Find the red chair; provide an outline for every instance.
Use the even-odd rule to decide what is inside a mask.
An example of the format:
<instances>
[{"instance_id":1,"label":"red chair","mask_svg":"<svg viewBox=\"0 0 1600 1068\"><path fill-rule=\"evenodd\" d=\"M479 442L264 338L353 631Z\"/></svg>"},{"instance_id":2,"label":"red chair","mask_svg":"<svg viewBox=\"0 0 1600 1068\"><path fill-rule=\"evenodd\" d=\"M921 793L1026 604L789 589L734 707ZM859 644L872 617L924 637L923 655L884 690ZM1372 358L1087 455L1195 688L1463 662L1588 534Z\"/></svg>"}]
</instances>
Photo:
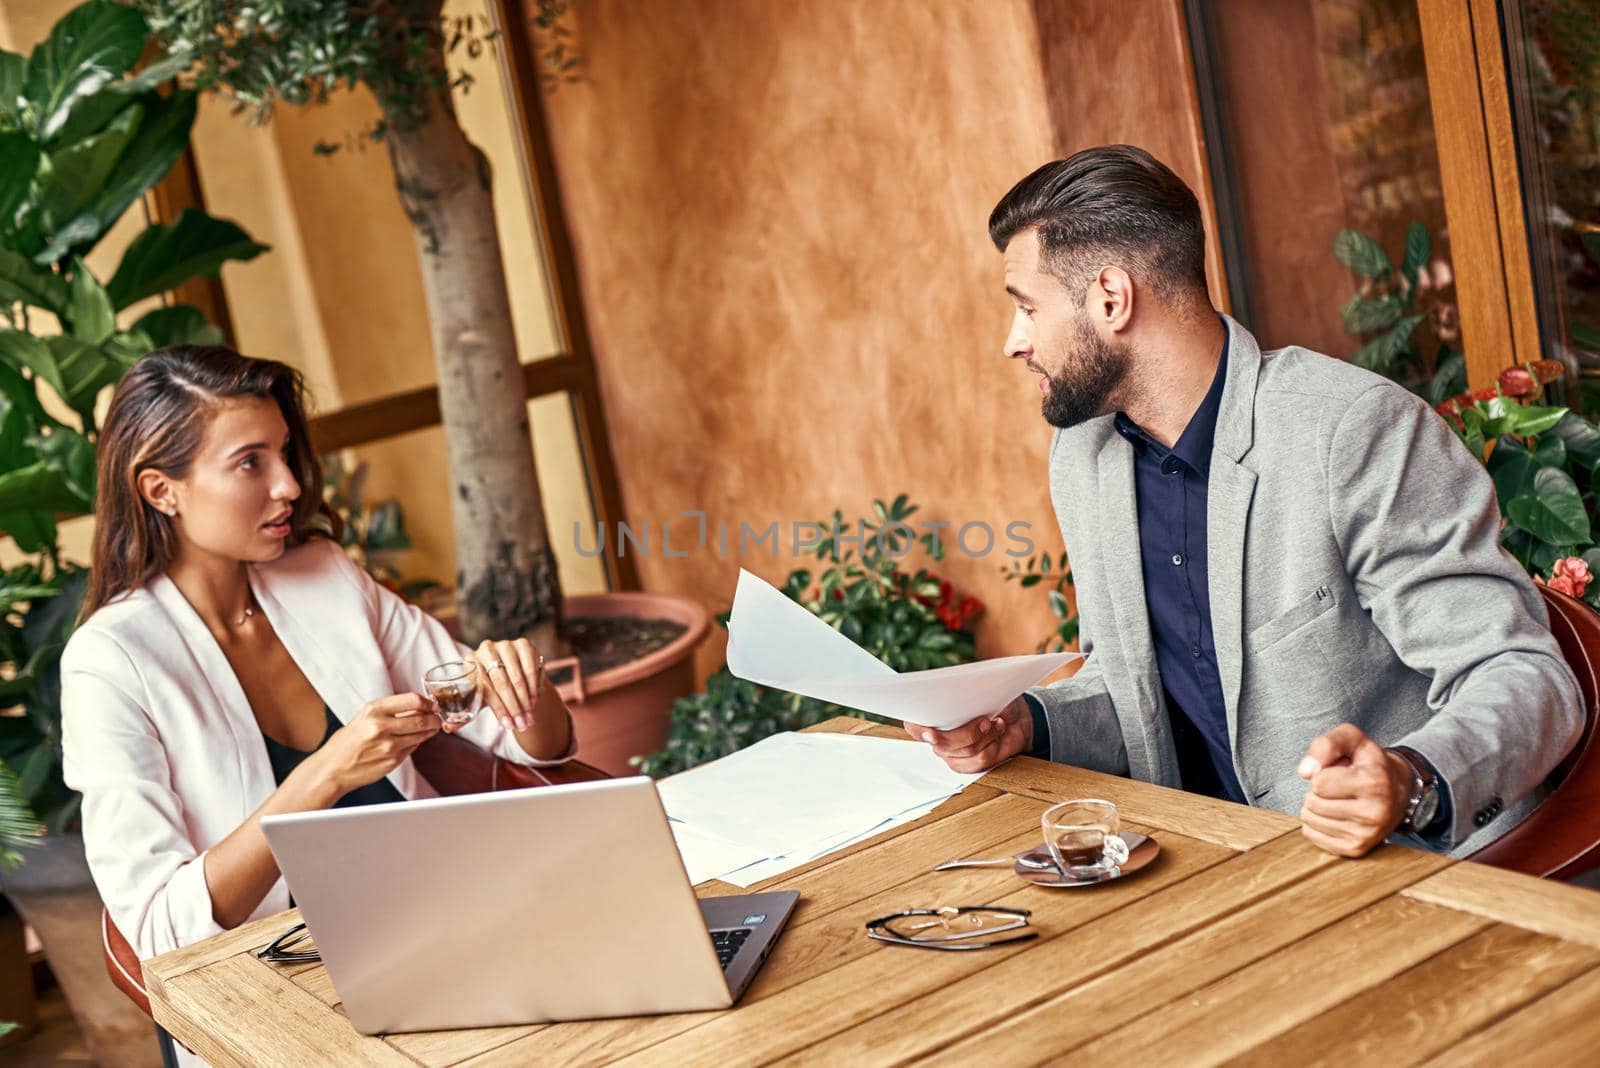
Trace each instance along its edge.
<instances>
[{"instance_id":1,"label":"red chair","mask_svg":"<svg viewBox=\"0 0 1600 1068\"><path fill-rule=\"evenodd\" d=\"M419 748L411 757L418 770L440 794L450 796L490 791L492 783L497 790L518 789L605 779L611 776L576 759L557 766L534 769L493 757L464 739L452 735L438 734ZM150 1008L139 956L103 909L102 931L107 971L114 985L148 1015Z\"/></svg>"},{"instance_id":2,"label":"red chair","mask_svg":"<svg viewBox=\"0 0 1600 1068\"><path fill-rule=\"evenodd\" d=\"M1584 709L1584 725L1578 742L1552 774L1553 793L1512 831L1475 853L1468 859L1540 877L1567 880L1600 865L1600 746L1596 742L1596 718L1600 703L1600 614L1578 599L1541 586L1550 616L1551 627L1565 659L1577 677Z\"/></svg>"}]
</instances>

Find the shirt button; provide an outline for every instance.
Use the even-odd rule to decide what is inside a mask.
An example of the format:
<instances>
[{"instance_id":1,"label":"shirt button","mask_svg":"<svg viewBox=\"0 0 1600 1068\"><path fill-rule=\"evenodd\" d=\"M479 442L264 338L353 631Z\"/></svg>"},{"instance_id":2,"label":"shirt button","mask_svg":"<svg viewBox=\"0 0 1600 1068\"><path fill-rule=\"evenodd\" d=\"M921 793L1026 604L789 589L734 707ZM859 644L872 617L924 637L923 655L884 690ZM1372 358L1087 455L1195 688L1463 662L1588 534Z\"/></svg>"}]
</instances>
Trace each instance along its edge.
<instances>
[{"instance_id":1,"label":"shirt button","mask_svg":"<svg viewBox=\"0 0 1600 1068\"><path fill-rule=\"evenodd\" d=\"M1185 560L1181 554L1174 554L1171 558L1171 563L1175 566L1181 566Z\"/></svg>"},{"instance_id":2,"label":"shirt button","mask_svg":"<svg viewBox=\"0 0 1600 1068\"><path fill-rule=\"evenodd\" d=\"M1163 472L1170 475L1178 473L1179 469L1179 462L1173 458L1169 458L1162 463L1162 468Z\"/></svg>"}]
</instances>

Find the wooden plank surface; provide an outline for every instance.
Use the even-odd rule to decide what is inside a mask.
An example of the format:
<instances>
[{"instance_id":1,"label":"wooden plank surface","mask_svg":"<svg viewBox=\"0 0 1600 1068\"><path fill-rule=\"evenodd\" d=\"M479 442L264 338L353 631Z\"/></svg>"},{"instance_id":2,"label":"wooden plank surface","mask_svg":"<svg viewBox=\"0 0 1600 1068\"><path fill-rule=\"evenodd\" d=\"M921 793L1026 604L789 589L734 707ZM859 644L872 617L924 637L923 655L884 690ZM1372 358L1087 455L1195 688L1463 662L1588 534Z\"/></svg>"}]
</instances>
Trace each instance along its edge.
<instances>
[{"instance_id":1,"label":"wooden plank surface","mask_svg":"<svg viewBox=\"0 0 1600 1068\"><path fill-rule=\"evenodd\" d=\"M377 1038L359 1035L342 1014L332 1011L318 998L249 953L237 953L167 980L167 997L156 1014L156 1020L214 1066L321 1064L411 1065L415 1063Z\"/></svg>"},{"instance_id":2,"label":"wooden plank surface","mask_svg":"<svg viewBox=\"0 0 1600 1068\"><path fill-rule=\"evenodd\" d=\"M1297 1068L1348 1068L1353 1064L1394 1064L1399 1050L1409 1062L1439 1054L1504 1014L1556 988L1600 962L1600 950L1497 923L1461 943L1240 1055L1233 1064L1276 1068L1291 1063Z\"/></svg>"},{"instance_id":3,"label":"wooden plank surface","mask_svg":"<svg viewBox=\"0 0 1600 1068\"><path fill-rule=\"evenodd\" d=\"M1470 912L1510 925L1600 948L1600 892L1525 876L1511 871L1475 864L1457 864L1405 890L1406 896Z\"/></svg>"},{"instance_id":4,"label":"wooden plank surface","mask_svg":"<svg viewBox=\"0 0 1600 1068\"><path fill-rule=\"evenodd\" d=\"M844 1030L896 1018L900 1007L916 1000L917 1028L895 1026L862 1028L859 1033L873 1049L870 1060L884 1059L875 1044L944 1025L951 1015L1028 1003L1032 991L1106 971L1329 865L1335 859L1291 838L1201 868L1161 862L1181 860L1185 849L1168 850L1163 836L1163 857L1141 876L1092 888L1089 892L1057 891L1028 886L997 899L998 904L1032 909L1038 941L973 954L937 953L884 945L795 988L784 998L755 1001L636 1056L639 1064L699 1063L715 1059L728 1064L755 1064L808 1050ZM975 987L994 1004L975 1005L972 995L951 999L950 992L967 977L988 972ZM832 1056L833 1063L850 1063L850 1056Z\"/></svg>"},{"instance_id":5,"label":"wooden plank surface","mask_svg":"<svg viewBox=\"0 0 1600 1068\"><path fill-rule=\"evenodd\" d=\"M1213 983L1168 1001L1164 1006L1141 1015L1134 1024L1072 1050L1071 1057L1080 1063L1100 1063L1116 1059L1132 1064L1182 1063L1193 1066L1219 1065L1275 1035L1337 1005L1371 985L1390 978L1487 927L1489 920L1395 896L1386 898ZM1052 1052L1058 1059L1065 1045Z\"/></svg>"},{"instance_id":6,"label":"wooden plank surface","mask_svg":"<svg viewBox=\"0 0 1600 1068\"><path fill-rule=\"evenodd\" d=\"M266 965L252 953L299 919L290 911L146 963L156 1017L216 1064L280 1063L524 1065L675 1064L1086 1063L1399 1063L1437 1056L1440 1063L1509 1063L1536 1049L1543 1064L1590 1054L1600 1036L1600 895L1392 846L1358 862L1340 859L1309 846L1293 819L1037 761L1019 759L917 821L768 881L802 893L790 926L735 1011L371 1037L356 1035L321 964ZM1132 828L1155 836L1163 851L1151 868L1125 880L1067 892L1028 886L1004 868L933 872L944 858L1013 854L1040 841L1039 815L1049 802L1071 795L1114 795ZM974 954L932 953L866 940L865 921L907 907L984 903L1029 908L1038 940ZM818 730L903 738L895 729L841 716ZM711 880L695 888L702 896L743 892Z\"/></svg>"},{"instance_id":7,"label":"wooden plank surface","mask_svg":"<svg viewBox=\"0 0 1600 1068\"><path fill-rule=\"evenodd\" d=\"M213 938L142 961L142 968L147 987L153 995L170 980L195 969L210 965L241 953L253 952L268 945L281 934L301 922L299 910L291 909L279 914L248 922Z\"/></svg>"},{"instance_id":8,"label":"wooden plank surface","mask_svg":"<svg viewBox=\"0 0 1600 1068\"><path fill-rule=\"evenodd\" d=\"M1330 863L1294 834L1204 873L1108 918L1109 930L1074 932L1014 964L952 984L918 1004L919 1027L889 1030L867 1022L800 1052L791 1062L815 1065L858 1062L887 1063L932 1054L933 1062L956 1065L970 1062L1032 1064L1059 1049L1069 1049L1117 1028L1132 1018L1420 878L1445 862L1413 851L1392 850L1359 865Z\"/></svg>"},{"instance_id":9,"label":"wooden plank surface","mask_svg":"<svg viewBox=\"0 0 1600 1068\"><path fill-rule=\"evenodd\" d=\"M1432 1068L1496 1068L1525 1062L1533 1055L1543 1065L1578 1065L1595 1062L1600 1054L1600 969L1592 969L1447 1050L1429 1063Z\"/></svg>"}]
</instances>

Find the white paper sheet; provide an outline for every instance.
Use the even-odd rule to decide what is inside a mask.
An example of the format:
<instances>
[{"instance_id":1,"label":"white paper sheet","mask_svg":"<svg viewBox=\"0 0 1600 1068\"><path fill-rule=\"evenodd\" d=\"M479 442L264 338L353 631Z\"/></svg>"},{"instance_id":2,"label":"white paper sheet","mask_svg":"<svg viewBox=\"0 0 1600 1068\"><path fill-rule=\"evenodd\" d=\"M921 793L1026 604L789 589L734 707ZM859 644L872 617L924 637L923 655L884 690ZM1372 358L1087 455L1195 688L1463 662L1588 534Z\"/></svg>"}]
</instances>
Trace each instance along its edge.
<instances>
[{"instance_id":1,"label":"white paper sheet","mask_svg":"<svg viewBox=\"0 0 1600 1068\"><path fill-rule=\"evenodd\" d=\"M741 679L907 722L947 730L1004 707L1028 687L1081 656L1075 652L1007 657L899 674L758 576L741 569L729 624L727 662L730 672Z\"/></svg>"},{"instance_id":2,"label":"white paper sheet","mask_svg":"<svg viewBox=\"0 0 1600 1068\"><path fill-rule=\"evenodd\" d=\"M728 872L748 868L768 858L763 850L730 842L684 823L673 820L669 822L690 882L695 883L719 877Z\"/></svg>"},{"instance_id":3,"label":"white paper sheet","mask_svg":"<svg viewBox=\"0 0 1600 1068\"><path fill-rule=\"evenodd\" d=\"M912 822L933 811L948 798L939 798L892 817L860 833L843 835L829 841L824 846L781 857L769 858L735 869L731 869L720 874L717 878L741 888L746 888L843 849L859 841L901 825Z\"/></svg>"},{"instance_id":4,"label":"white paper sheet","mask_svg":"<svg viewBox=\"0 0 1600 1068\"><path fill-rule=\"evenodd\" d=\"M751 848L761 859L799 855L808 860L831 841L847 841L904 812L951 796L981 776L953 772L924 744L843 734L777 734L733 755L667 779L657 786L669 817L716 839Z\"/></svg>"}]
</instances>

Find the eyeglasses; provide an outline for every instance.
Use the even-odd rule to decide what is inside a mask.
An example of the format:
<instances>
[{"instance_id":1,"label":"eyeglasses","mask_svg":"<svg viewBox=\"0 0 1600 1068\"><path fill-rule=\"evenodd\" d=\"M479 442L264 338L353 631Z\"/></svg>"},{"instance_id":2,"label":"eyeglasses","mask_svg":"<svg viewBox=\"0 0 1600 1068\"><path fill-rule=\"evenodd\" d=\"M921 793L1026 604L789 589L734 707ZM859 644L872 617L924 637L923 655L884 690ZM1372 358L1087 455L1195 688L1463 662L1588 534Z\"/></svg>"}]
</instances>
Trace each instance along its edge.
<instances>
[{"instance_id":1,"label":"eyeglasses","mask_svg":"<svg viewBox=\"0 0 1600 1068\"><path fill-rule=\"evenodd\" d=\"M305 923L300 923L288 929L257 953L257 957L270 963L295 963L320 961L320 954L316 949L298 950L295 947L307 942L311 936Z\"/></svg>"},{"instance_id":2,"label":"eyeglasses","mask_svg":"<svg viewBox=\"0 0 1600 1068\"><path fill-rule=\"evenodd\" d=\"M866 924L868 937L878 941L920 948L948 951L972 951L1037 938L1037 931L1028 930L1030 910L985 906L943 906L933 909L909 909L872 920Z\"/></svg>"}]
</instances>

